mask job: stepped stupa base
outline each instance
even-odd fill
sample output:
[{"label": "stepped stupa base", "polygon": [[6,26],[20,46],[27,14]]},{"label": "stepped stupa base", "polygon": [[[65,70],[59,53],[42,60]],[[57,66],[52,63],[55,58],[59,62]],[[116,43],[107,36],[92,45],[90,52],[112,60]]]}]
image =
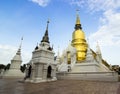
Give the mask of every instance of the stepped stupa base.
[{"label": "stepped stupa base", "polygon": [[19,70],[14,69],[10,69],[10,70],[5,71],[2,77],[3,78],[24,78],[25,77],[25,73],[23,73]]}]

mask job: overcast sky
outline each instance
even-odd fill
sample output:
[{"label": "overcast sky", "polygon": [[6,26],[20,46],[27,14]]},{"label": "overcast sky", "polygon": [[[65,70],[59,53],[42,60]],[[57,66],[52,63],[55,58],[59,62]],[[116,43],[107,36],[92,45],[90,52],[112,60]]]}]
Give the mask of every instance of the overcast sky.
[{"label": "overcast sky", "polygon": [[119,60],[120,54],[120,0],[0,0],[0,63],[3,64],[8,64],[15,54],[20,44],[21,38],[23,35],[22,54],[23,63],[27,63],[31,59],[32,53],[35,47],[41,40],[44,34],[46,27],[46,23],[48,19],[50,19],[49,30],[50,45],[54,45],[54,50],[57,54],[58,47],[58,45],[61,53],[66,48],[69,43],[69,40],[72,40],[72,33],[74,30],[75,23],[76,17],[76,9],[79,9],[79,15],[83,30],[85,32],[86,38],[87,39],[89,39],[89,43],[91,48],[95,51],[97,41],[99,43],[101,50],[103,58],[110,64],[114,65],[115,64],[120,65],[120,58]]}]

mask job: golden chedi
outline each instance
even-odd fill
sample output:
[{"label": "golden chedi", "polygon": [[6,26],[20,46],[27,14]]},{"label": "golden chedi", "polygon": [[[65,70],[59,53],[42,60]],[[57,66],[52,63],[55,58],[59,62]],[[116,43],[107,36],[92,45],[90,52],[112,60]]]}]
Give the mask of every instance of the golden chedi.
[{"label": "golden chedi", "polygon": [[80,22],[79,16],[77,13],[77,17],[75,26],[75,30],[72,35],[72,46],[75,47],[77,51],[76,55],[77,59],[77,63],[78,62],[85,60],[86,56],[87,48],[87,44],[85,39],[85,35],[83,31],[82,32],[82,28]]}]

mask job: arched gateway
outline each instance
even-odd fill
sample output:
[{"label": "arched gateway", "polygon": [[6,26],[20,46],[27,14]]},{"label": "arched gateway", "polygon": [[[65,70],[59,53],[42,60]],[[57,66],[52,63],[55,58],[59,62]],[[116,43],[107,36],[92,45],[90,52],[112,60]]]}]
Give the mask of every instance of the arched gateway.
[{"label": "arched gateway", "polygon": [[51,78],[52,67],[50,66],[48,66],[47,73],[47,78]]}]

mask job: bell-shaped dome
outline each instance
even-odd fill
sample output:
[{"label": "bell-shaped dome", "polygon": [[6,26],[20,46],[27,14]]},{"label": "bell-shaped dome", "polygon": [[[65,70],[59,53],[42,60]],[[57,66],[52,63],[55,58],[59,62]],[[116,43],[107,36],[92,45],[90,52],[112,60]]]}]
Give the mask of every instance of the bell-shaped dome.
[{"label": "bell-shaped dome", "polygon": [[73,38],[73,40],[78,39],[85,39],[85,37],[84,32],[80,29],[76,30],[73,32],[72,40]]}]

